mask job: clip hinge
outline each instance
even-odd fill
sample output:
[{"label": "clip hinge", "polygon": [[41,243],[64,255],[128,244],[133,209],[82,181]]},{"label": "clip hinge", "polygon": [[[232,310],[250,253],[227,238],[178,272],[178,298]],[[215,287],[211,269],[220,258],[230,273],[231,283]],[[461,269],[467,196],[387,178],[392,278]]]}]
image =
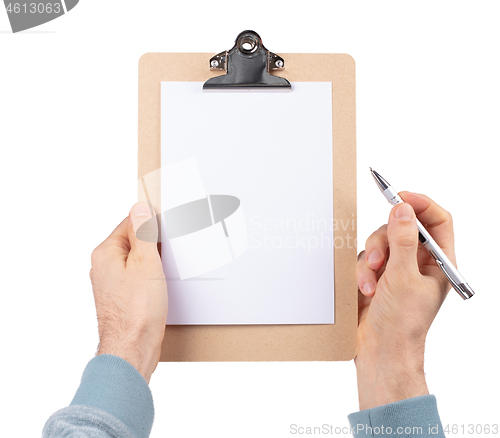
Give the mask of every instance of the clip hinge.
[{"label": "clip hinge", "polygon": [[211,71],[212,70],[218,70],[227,71],[227,51],[224,51],[216,55],[211,58],[209,63]]}]

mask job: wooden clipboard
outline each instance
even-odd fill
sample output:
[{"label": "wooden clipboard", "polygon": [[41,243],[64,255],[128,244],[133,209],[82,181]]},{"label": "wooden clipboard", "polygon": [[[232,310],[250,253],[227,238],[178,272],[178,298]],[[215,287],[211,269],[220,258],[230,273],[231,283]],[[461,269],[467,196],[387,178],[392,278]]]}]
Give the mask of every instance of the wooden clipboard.
[{"label": "wooden clipboard", "polygon": [[[335,289],[335,325],[210,325],[202,326],[170,325],[166,327],[160,361],[315,361],[352,360],[356,354],[357,308],[357,286],[355,276],[357,250],[354,241],[356,234],[356,211],[357,207],[356,186],[355,99],[355,64],[353,58],[345,54],[281,54],[286,61],[286,69],[283,75],[291,82],[332,82],[333,132],[333,161],[334,223],[338,224],[334,231],[335,242],[343,242],[342,247],[335,245],[334,253]],[[213,54],[199,53],[147,53],[139,59],[139,123],[138,136],[139,144],[138,167],[139,186],[142,187],[141,178],[161,168],[161,81],[189,81],[202,82],[221,73],[209,71],[208,61]],[[159,176],[153,188],[146,191],[139,189],[139,201],[149,200],[157,212],[161,212]],[[346,229],[341,224],[355,224]]]}]

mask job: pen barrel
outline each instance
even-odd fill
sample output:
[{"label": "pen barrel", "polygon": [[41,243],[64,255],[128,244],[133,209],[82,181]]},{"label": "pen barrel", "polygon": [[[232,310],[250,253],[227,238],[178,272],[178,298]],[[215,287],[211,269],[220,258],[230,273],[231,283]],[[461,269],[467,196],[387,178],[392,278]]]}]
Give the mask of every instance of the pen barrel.
[{"label": "pen barrel", "polygon": [[419,239],[420,241],[434,259],[439,268],[440,268],[452,286],[463,299],[467,299],[473,296],[475,294],[461,274],[428,232],[417,218],[417,226],[419,230]]},{"label": "pen barrel", "polygon": [[395,205],[404,202],[400,197],[397,192],[397,191],[392,188],[390,185],[387,189],[382,192],[390,204],[394,206]]},{"label": "pen barrel", "polygon": [[[461,275],[443,251],[424,227],[417,219],[417,226],[419,230],[419,239],[423,245],[435,260],[438,259],[442,262],[447,271],[448,275],[458,284],[465,283],[465,279]],[[425,239],[425,241],[421,240]]]}]

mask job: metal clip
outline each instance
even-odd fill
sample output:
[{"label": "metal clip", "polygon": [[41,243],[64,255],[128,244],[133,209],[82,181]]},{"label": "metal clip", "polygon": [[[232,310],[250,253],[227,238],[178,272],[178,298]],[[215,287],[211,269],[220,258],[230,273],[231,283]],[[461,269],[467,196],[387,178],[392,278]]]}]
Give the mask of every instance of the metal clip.
[{"label": "metal clip", "polygon": [[446,270],[445,266],[435,253],[435,252],[431,250],[429,252],[436,262],[453,287],[459,294],[464,300],[470,298],[474,295],[474,292],[467,283],[457,283],[449,274]]},{"label": "metal clip", "polygon": [[203,89],[232,88],[252,88],[256,87],[271,88],[286,88],[291,89],[291,85],[289,81],[284,78],[272,75],[268,72],[284,69],[284,59],[281,57],[267,50],[264,46],[260,37],[256,32],[248,30],[240,33],[236,39],[235,44],[232,49],[220,53],[212,57],[209,62],[210,70],[225,71],[225,75],[215,77],[208,80],[204,83]]}]

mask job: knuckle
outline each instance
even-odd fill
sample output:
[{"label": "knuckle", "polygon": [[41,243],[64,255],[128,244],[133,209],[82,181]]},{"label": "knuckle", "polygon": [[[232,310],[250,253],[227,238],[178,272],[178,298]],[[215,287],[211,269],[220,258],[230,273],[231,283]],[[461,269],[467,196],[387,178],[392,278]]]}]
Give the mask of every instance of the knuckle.
[{"label": "knuckle", "polygon": [[445,222],[449,223],[449,224],[452,228],[453,224],[453,217],[451,213],[449,211],[445,210],[444,211]]},{"label": "knuckle", "polygon": [[373,234],[368,237],[365,243],[365,249],[370,247],[373,241],[375,234],[374,232]]},{"label": "knuckle", "polygon": [[130,253],[129,258],[132,262],[134,267],[144,267],[147,261],[147,257],[140,251],[135,251]]},{"label": "knuckle", "polygon": [[406,248],[410,249],[415,247],[416,243],[414,239],[406,235],[401,235],[397,237],[397,245],[400,247]]},{"label": "knuckle", "polygon": [[379,248],[380,249],[386,247],[387,237],[387,224],[385,224],[376,231],[370,235],[366,242],[365,247],[367,249]]},{"label": "knuckle", "polygon": [[383,237],[387,232],[387,224],[385,224],[375,231],[367,238],[365,247],[366,246],[368,246],[372,242],[381,240]]},{"label": "knuckle", "polygon": [[381,226],[376,232],[377,233],[386,234],[387,232],[387,224],[385,224]]},{"label": "knuckle", "polygon": [[104,249],[102,244],[98,246],[92,251],[91,258],[92,265],[98,264],[102,261]]},{"label": "knuckle", "polygon": [[363,271],[363,264],[362,262],[358,262],[356,266],[356,277],[359,277]]},{"label": "knuckle", "polygon": [[400,290],[407,291],[413,288],[419,289],[420,274],[417,263],[413,264],[400,264],[396,263],[391,265],[391,269],[386,270],[386,276],[388,280],[389,284],[396,286]]},{"label": "knuckle", "polygon": [[94,265],[97,261],[99,257],[99,246],[92,251],[91,258],[92,265]]},{"label": "knuckle", "polygon": [[412,248],[416,247],[418,242],[418,238],[417,234],[414,229],[413,231],[403,229],[402,232],[398,232],[394,237],[395,237],[395,242],[399,247],[408,248]]}]

